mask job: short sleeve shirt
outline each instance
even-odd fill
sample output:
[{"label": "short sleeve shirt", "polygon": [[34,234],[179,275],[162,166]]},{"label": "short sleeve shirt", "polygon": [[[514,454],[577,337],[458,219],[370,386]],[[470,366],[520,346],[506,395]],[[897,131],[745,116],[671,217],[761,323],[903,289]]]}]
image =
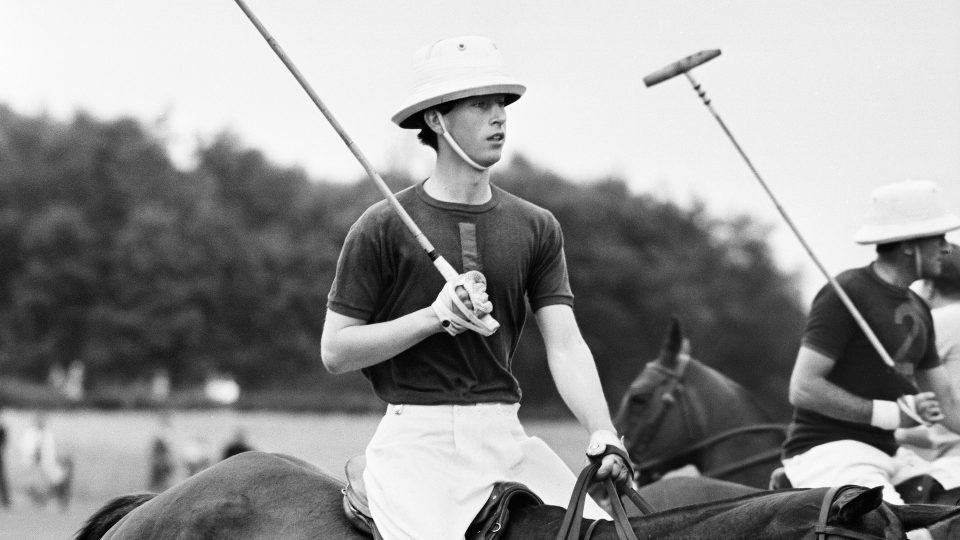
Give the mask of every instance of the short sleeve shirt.
[{"label": "short sleeve shirt", "polygon": [[[931,369],[941,365],[935,346],[934,328],[929,308],[923,300],[910,289],[889,284],[876,275],[871,265],[841,273],[837,280],[893,360],[898,372],[911,379],[915,371]],[[833,289],[829,284],[822,288],[813,301],[802,339],[802,345],[835,360],[835,365],[826,379],[856,396],[871,400],[895,400],[901,395],[896,379]],[[784,444],[784,458],[792,457],[818,445],[838,440],[851,439],[870,444],[893,456],[898,447],[892,432],[869,425],[832,418],[811,410],[797,408],[794,414],[788,437]]]},{"label": "short sleeve shirt", "polygon": [[[438,201],[426,194],[422,183],[397,193],[397,199],[437,250],[458,272],[478,270],[486,276],[488,293],[499,328],[492,336],[484,337],[470,330],[454,337],[442,332],[429,337],[391,359],[361,370],[379,397],[388,403],[429,405],[496,402],[517,403],[521,398],[520,388],[511,371],[511,363],[527,314],[527,300],[534,311],[548,305],[573,303],[559,223],[550,212],[491,185],[492,198],[479,206]],[[336,313],[374,323],[392,320],[431,305],[445,283],[421,246],[385,201],[370,207],[350,229],[338,262],[336,277],[328,297],[328,308]]]}]

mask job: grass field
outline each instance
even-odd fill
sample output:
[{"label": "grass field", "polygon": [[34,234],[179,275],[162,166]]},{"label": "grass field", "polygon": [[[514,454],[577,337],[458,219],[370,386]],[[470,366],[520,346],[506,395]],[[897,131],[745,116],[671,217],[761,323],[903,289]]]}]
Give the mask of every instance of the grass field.
[{"label": "grass field", "polygon": [[[75,462],[74,495],[71,507],[67,512],[34,508],[25,496],[23,478],[24,474],[17,450],[20,435],[33,416],[31,411],[6,409],[3,416],[9,436],[6,452],[7,473],[14,496],[14,508],[0,511],[0,540],[41,540],[70,538],[87,517],[108,499],[121,494],[146,490],[150,443],[160,429],[156,413],[77,411],[48,413],[48,421],[55,433],[58,449],[73,456]],[[223,446],[240,426],[246,430],[249,442],[258,450],[287,453],[309,461],[342,478],[342,466],[349,457],[361,453],[379,421],[379,416],[324,415],[238,412],[224,411],[176,411],[171,418],[175,443],[180,447],[190,439],[202,439],[207,443],[211,456],[218,456]],[[567,421],[524,421],[528,434],[543,438],[574,471],[582,466],[588,434],[575,423]],[[178,467],[178,479],[185,477],[184,468]]]}]

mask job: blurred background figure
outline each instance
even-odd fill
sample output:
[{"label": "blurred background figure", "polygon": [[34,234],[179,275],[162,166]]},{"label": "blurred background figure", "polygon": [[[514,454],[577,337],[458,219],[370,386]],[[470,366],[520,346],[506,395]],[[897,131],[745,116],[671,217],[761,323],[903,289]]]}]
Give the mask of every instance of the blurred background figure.
[{"label": "blurred background figure", "polygon": [[184,444],[182,452],[182,456],[187,476],[191,476],[210,466],[212,462],[210,449],[206,438],[202,436],[195,436],[187,439]]},{"label": "blurred background figure", "polygon": [[74,360],[69,366],[66,372],[66,376],[63,382],[63,386],[62,391],[66,398],[73,402],[78,402],[84,399],[85,393],[84,385],[85,377],[85,365],[79,360]]},{"label": "blurred background figure", "polygon": [[148,490],[152,492],[159,493],[173,485],[176,467],[175,453],[172,432],[172,424],[168,413],[163,412],[159,419],[159,427],[150,447],[149,473]]},{"label": "blurred background figure", "polygon": [[0,506],[7,508],[11,507],[9,486],[7,478],[6,461],[5,459],[8,435],[5,419],[3,415],[3,411],[0,411]]},{"label": "blurred background figure", "polygon": [[221,459],[226,459],[240,453],[253,450],[254,448],[248,443],[247,439],[246,430],[242,427],[238,427],[235,432],[234,436],[224,447]]},{"label": "blurred background figure", "polygon": [[151,381],[150,394],[150,399],[156,404],[162,405],[166,403],[170,396],[171,390],[171,383],[169,371],[164,368],[159,368],[154,371]]},{"label": "blurred background figure", "polygon": [[51,503],[58,502],[62,512],[68,507],[73,469],[72,459],[68,456],[58,456],[54,434],[44,413],[40,412],[35,415],[31,424],[27,426],[21,437],[20,446],[21,461],[25,469],[26,475],[25,485],[27,494],[36,506],[50,508]]},{"label": "blurred background figure", "polygon": [[[960,246],[951,243],[951,252],[943,260],[941,273],[938,277],[925,280],[917,283],[915,289],[929,304],[935,328],[937,352],[949,374],[955,391],[960,395]],[[956,471],[956,475],[960,478],[960,435],[939,424],[928,428],[921,426],[897,431],[898,439],[921,448],[929,449],[935,461],[944,468]]]}]

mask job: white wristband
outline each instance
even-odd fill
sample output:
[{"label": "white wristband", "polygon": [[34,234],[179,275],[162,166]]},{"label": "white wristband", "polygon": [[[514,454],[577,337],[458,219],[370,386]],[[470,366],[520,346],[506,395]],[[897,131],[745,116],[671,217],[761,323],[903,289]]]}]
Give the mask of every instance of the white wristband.
[{"label": "white wristband", "polygon": [[896,402],[884,400],[873,400],[873,407],[871,417],[871,425],[882,429],[891,431],[900,427],[900,408]]}]

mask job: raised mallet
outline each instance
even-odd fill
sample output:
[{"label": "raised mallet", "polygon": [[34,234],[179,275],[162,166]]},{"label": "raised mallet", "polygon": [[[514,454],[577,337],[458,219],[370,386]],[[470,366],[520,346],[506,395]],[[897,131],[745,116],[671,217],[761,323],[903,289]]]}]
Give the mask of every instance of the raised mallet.
[{"label": "raised mallet", "polygon": [[[394,210],[429,257],[446,281],[451,282],[457,280],[459,274],[436,250],[402,206],[381,177],[319,97],[305,78],[283,50],[243,0],[234,0],[243,11],[322,113],[360,163]],[[499,329],[499,323],[488,314],[481,318],[481,322],[490,330]]]},{"label": "raised mallet", "polygon": [[[902,383],[901,393],[906,394],[914,394],[919,391],[912,382],[899,374],[895,369],[895,363],[850,299],[837,282],[827,271],[813,252],[793,222],[778,201],[723,121],[714,109],[701,86],[689,73],[692,69],[720,55],[721,50],[705,50],[682,59],[647,76],[643,79],[646,86],[650,87],[681,74],[685,75],[704,104],[720,125],[780,213],[803,247],[826,278],[882,359],[895,374]],[[915,420],[922,422],[909,407],[906,407]],[[901,409],[906,404],[901,403]]]}]

